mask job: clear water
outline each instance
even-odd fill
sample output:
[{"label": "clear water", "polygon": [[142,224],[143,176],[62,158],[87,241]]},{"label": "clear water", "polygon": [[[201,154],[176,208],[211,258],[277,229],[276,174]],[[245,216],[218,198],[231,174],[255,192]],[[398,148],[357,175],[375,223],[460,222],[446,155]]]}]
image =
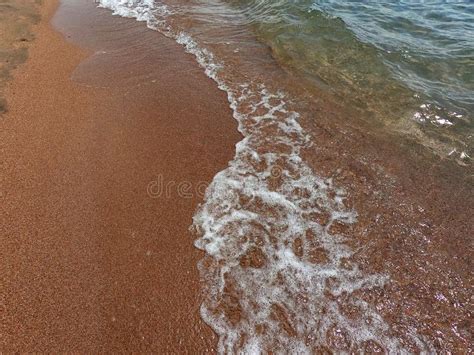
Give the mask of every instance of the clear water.
[{"label": "clear water", "polygon": [[342,1],[331,1],[329,2],[315,2],[311,7],[315,11],[342,19],[346,27],[355,34],[358,40],[373,47],[382,63],[390,69],[391,76],[416,92],[441,105],[465,114],[474,110],[474,6],[468,2],[428,2],[416,4],[408,1],[394,2],[381,1],[365,3]]},{"label": "clear water", "polygon": [[[399,2],[401,9],[378,2],[371,5],[344,1],[330,2],[267,0],[238,1],[208,0],[100,0],[100,6],[113,10],[114,14],[134,18],[182,44],[185,50],[194,56],[205,72],[225,92],[243,138],[236,146],[235,156],[226,169],[216,175],[207,190],[205,198],[195,215],[193,227],[199,235],[194,245],[207,253],[199,267],[205,284],[201,316],[219,336],[219,353],[258,353],[272,351],[276,353],[317,353],[331,347],[345,352],[434,353],[433,338],[420,331],[423,320],[414,319],[414,326],[393,324],[382,316],[379,308],[367,300],[370,293],[390,283],[390,272],[368,273],[351,259],[356,252],[350,244],[348,235],[339,230],[357,224],[358,213],[346,205],[347,192],[332,180],[322,178],[304,158],[302,151],[315,142],[311,141],[312,133],[299,122],[314,119],[313,107],[322,101],[320,94],[344,105],[368,122],[392,131],[414,136],[436,153],[454,156],[468,167],[472,134],[472,59],[469,55],[472,28],[468,20],[472,13],[471,6],[450,5],[466,25],[443,31],[436,24],[432,34],[422,36],[421,23],[436,21],[450,23],[424,12],[425,21],[414,21],[420,8]],[[447,39],[436,31],[452,33],[451,47]],[[447,19],[449,10],[436,8]],[[454,36],[464,36],[467,40],[454,42]],[[437,52],[436,47],[443,48],[443,56]]]},{"label": "clear water", "polygon": [[[428,2],[394,1],[327,1],[299,0],[293,1],[251,0],[227,1],[244,13],[252,27],[262,40],[271,47],[274,56],[280,64],[289,68],[317,87],[332,92],[369,119],[374,116],[406,134],[417,134],[419,129],[426,135],[425,142],[436,140],[441,145],[431,144],[442,156],[451,153],[456,149],[465,158],[472,153],[474,101],[474,2],[466,1],[457,2],[435,1]],[[414,120],[419,127],[407,125],[407,120]]]}]

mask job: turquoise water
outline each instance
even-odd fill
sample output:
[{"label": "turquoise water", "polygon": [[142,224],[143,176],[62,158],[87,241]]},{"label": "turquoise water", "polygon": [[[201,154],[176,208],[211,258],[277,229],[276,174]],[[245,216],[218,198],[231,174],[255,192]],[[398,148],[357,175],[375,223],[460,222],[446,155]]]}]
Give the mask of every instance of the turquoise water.
[{"label": "turquoise water", "polygon": [[231,86],[235,83],[262,82],[288,94],[294,102],[306,103],[297,86],[312,93],[314,101],[308,105],[310,112],[321,97],[330,97],[347,109],[346,120],[360,120],[382,127],[389,133],[400,134],[426,146],[438,157],[454,159],[461,165],[469,166],[474,152],[474,2],[420,1],[398,1],[242,0],[119,0],[120,5],[138,10],[142,19],[152,16],[158,19],[149,26],[165,26],[176,33],[182,32],[190,35],[197,45],[213,54],[213,60],[223,65],[220,75],[224,75]]},{"label": "turquoise water", "polygon": [[474,99],[474,2],[454,2],[438,1],[424,2],[402,1],[325,1],[303,0],[288,1],[262,0],[231,1],[230,3],[246,16],[259,38],[270,46],[275,57],[281,64],[290,68],[318,87],[334,93],[369,117],[375,115],[390,122],[398,122],[411,119],[432,138],[450,142],[452,149],[472,153]]},{"label": "turquoise water", "polygon": [[357,39],[374,47],[381,60],[390,70],[393,77],[415,91],[426,95],[431,99],[442,105],[466,114],[474,110],[474,3],[458,3],[436,2],[415,4],[414,2],[378,2],[366,3],[343,1],[332,1],[328,2],[315,2],[311,8],[322,13],[342,19],[346,27],[356,35]]}]

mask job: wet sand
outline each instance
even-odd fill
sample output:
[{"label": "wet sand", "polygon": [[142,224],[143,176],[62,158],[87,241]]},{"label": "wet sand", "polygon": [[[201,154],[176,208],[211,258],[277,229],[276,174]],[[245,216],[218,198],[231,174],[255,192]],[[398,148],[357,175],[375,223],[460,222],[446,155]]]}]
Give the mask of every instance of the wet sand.
[{"label": "wet sand", "polygon": [[[110,351],[205,352],[215,349],[215,336],[199,317],[200,287],[197,263],[202,254],[192,246],[193,237],[188,230],[194,211],[201,198],[195,189],[202,182],[207,182],[232,159],[235,143],[239,137],[224,95],[200,70],[192,57],[186,55],[178,45],[132,21],[116,18],[100,11],[86,24],[82,15],[94,7],[94,3],[78,2],[61,8],[54,22],[71,39],[83,44],[83,49],[69,42],[48,23],[58,6],[54,0],[46,0],[42,6],[42,20],[34,30],[36,38],[30,49],[28,61],[16,71],[7,91],[10,111],[1,118],[0,141],[2,155],[0,249],[1,270],[0,279],[0,350],[6,352]],[[125,48],[139,31],[145,39],[138,47]],[[171,183],[168,194],[159,194],[159,180]],[[127,55],[138,51],[147,48],[146,56],[134,61]],[[90,57],[105,44],[110,56]],[[111,28],[125,41],[112,44]],[[187,180],[189,187],[179,193],[176,184]],[[75,15],[67,27],[66,17],[71,8]]]},{"label": "wet sand", "polygon": [[[474,227],[471,215],[474,208],[473,184],[471,171],[460,167],[456,162],[435,160],[423,146],[396,138],[392,140],[369,129],[348,127],[331,108],[326,107],[321,110],[326,117],[318,121],[303,122],[319,142],[305,152],[305,157],[314,169],[340,186],[344,186],[348,192],[346,204],[358,211],[358,222],[351,226],[337,225],[334,231],[346,237],[349,245],[357,252],[349,259],[358,265],[366,274],[383,273],[390,276],[390,282],[382,288],[360,293],[363,299],[373,305],[389,325],[406,349],[415,353],[419,351],[418,347],[407,339],[414,330],[429,342],[437,352],[471,353],[473,345],[472,322],[473,251],[472,234]],[[332,350],[349,351],[347,344],[336,342],[341,333],[334,335]],[[330,124],[326,119],[334,119]]]}]

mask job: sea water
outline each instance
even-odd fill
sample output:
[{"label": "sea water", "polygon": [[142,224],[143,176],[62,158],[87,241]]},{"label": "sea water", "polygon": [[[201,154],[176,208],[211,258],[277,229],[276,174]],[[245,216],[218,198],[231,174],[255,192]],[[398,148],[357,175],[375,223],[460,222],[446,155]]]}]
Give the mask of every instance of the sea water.
[{"label": "sea water", "polygon": [[[406,344],[422,352],[433,352],[433,344],[415,329],[408,330],[402,342],[374,306],[361,297],[365,291],[383,287],[389,280],[389,274],[364,273],[350,258],[355,252],[334,226],[357,224],[357,212],[345,205],[345,189],[318,175],[302,157],[302,150],[314,143],[299,121],[304,112],[298,102],[321,93],[349,107],[365,121],[405,136],[412,136],[438,157],[455,159],[469,169],[472,149],[474,94],[474,6],[469,2],[369,2],[296,0],[210,0],[206,1],[100,0],[100,6],[111,9],[116,14],[146,22],[149,27],[173,38],[194,56],[205,72],[225,92],[243,138],[237,145],[235,156],[226,169],[217,174],[207,190],[204,201],[195,214],[193,228],[199,236],[194,245],[207,253],[199,266],[205,285],[201,316],[219,336],[219,352],[257,353],[265,351],[307,353],[334,347],[354,351],[407,352]],[[302,87],[310,95],[297,96]]]}]

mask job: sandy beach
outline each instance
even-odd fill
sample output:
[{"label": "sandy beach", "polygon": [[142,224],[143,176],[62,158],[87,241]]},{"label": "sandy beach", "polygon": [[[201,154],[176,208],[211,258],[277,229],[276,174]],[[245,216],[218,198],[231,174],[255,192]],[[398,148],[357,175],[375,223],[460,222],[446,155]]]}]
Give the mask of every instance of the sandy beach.
[{"label": "sandy beach", "polygon": [[[17,17],[0,16],[0,52],[0,352],[113,352],[194,353],[239,352],[257,338],[260,351],[289,349],[289,344],[303,344],[314,353],[349,352],[431,351],[465,353],[472,350],[472,247],[473,173],[466,160],[436,156],[412,137],[401,139],[399,133],[388,132],[385,125],[362,119],[357,111],[323,92],[306,90],[289,70],[275,62],[272,50],[236,26],[249,51],[220,41],[221,29],[210,26],[208,45],[229,61],[221,77],[213,74],[203,55],[182,38],[180,44],[132,18],[116,17],[93,1],[80,0],[31,2],[14,0],[7,7]],[[284,83],[302,99],[297,103],[259,84],[261,67],[276,88]],[[177,16],[169,22],[198,29],[205,20]],[[240,85],[240,67],[257,73],[248,86]],[[199,227],[210,227],[205,238],[192,220],[205,215]],[[244,62],[239,53],[255,54],[255,66]],[[215,195],[202,196],[212,180]],[[219,200],[221,190],[233,192]]]},{"label": "sandy beach", "polygon": [[[221,92],[201,72],[190,56],[184,54],[177,44],[162,36],[147,36],[148,55],[145,61],[129,65],[130,71],[145,72],[153,65],[154,71],[140,85],[113,76],[102,78],[109,83],[105,88],[98,82],[80,83],[70,80],[75,68],[96,50],[104,36],[101,31],[113,22],[116,31],[143,32],[147,37],[146,29],[128,21],[110,17],[103,11],[100,25],[83,22],[79,24],[95,42],[95,47],[79,48],[50,26],[50,21],[58,6],[57,0],[46,0],[42,7],[42,20],[34,29],[36,39],[30,48],[28,61],[16,71],[7,91],[10,110],[1,120],[2,171],[1,276],[1,295],[0,350],[7,352],[23,351],[56,352],[139,351],[182,352],[190,348],[200,352],[212,351],[216,340],[209,328],[199,319],[200,289],[196,263],[201,254],[192,245],[192,237],[188,229],[194,211],[202,196],[194,192],[181,197],[176,189],[160,196],[155,183],[162,177],[164,183],[187,181],[193,187],[210,181],[232,156],[234,143],[238,138],[230,111]],[[115,63],[102,58],[95,73]],[[59,23],[71,8],[59,9],[55,21]],[[96,7],[73,7],[76,16]],[[74,29],[68,28],[68,36],[74,37]],[[115,43],[115,49],[120,51],[124,45]]]}]

